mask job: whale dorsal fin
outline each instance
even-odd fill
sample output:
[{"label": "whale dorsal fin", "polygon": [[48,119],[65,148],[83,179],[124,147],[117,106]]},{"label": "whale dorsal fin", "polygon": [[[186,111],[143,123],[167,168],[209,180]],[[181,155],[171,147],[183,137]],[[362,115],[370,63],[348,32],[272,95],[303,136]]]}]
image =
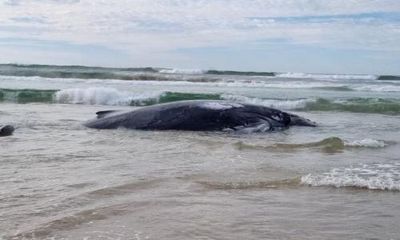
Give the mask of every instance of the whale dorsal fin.
[{"label": "whale dorsal fin", "polygon": [[107,110],[103,111],[100,111],[96,112],[97,118],[99,119],[104,117],[108,115],[119,111],[117,110]]}]

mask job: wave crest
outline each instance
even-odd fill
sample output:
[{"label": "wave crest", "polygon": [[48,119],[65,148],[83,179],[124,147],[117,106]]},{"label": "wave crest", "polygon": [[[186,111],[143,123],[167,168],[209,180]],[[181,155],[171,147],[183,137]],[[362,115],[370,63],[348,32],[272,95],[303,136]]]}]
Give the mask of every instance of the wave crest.
[{"label": "wave crest", "polygon": [[295,99],[274,99],[251,97],[242,95],[209,93],[175,92],[153,91],[147,91],[142,93],[123,91],[112,88],[100,87],[93,87],[91,88],[78,88],[58,90],[28,89],[12,89],[0,88],[0,102],[5,101],[9,102],[24,103],[38,102],[55,103],[101,105],[142,106],[175,101],[190,100],[224,100],[247,104],[261,105],[284,110],[307,111],[340,111],[345,112],[368,113],[400,115],[400,99],[364,98],[338,99],[311,98]]},{"label": "wave crest", "polygon": [[396,114],[400,114],[400,101],[396,99],[367,98],[357,98],[342,100],[331,100],[320,98],[313,102],[308,102],[304,108],[298,110],[315,111],[343,111],[347,112],[370,113]]},{"label": "wave crest", "polygon": [[321,74],[301,73],[296,73],[291,72],[287,73],[282,73],[276,74],[276,77],[285,78],[294,78],[305,79],[309,78],[313,79],[332,80],[374,80],[378,79],[378,75],[373,75],[353,74]]},{"label": "wave crest", "polygon": [[308,102],[309,103],[317,101],[314,99],[269,99],[255,98],[239,95],[223,94],[222,93],[221,98],[225,100],[245,103],[250,104],[261,105],[274,108],[290,110],[291,109],[301,109],[306,107]]},{"label": "wave crest", "polygon": [[163,69],[159,70],[160,73],[175,74],[188,74],[195,75],[207,73],[206,72],[205,70],[197,69],[180,69],[174,68],[172,69]]},{"label": "wave crest", "polygon": [[306,149],[312,149],[321,151],[327,153],[334,153],[341,152],[346,149],[350,149],[355,147],[362,148],[382,148],[388,145],[385,141],[370,139],[365,139],[353,141],[344,140],[340,138],[336,137],[330,137],[324,139],[320,141],[303,143],[278,143],[266,146],[260,145],[256,145],[239,142],[235,143],[235,145],[239,150],[248,149],[276,151],[290,151]]},{"label": "wave crest", "polygon": [[367,139],[358,140],[352,141],[346,141],[344,142],[345,146],[354,147],[359,147],[376,148],[382,148],[388,145],[387,144],[385,141],[367,138]]},{"label": "wave crest", "polygon": [[362,188],[374,190],[391,190],[400,191],[400,163],[395,163],[393,164],[381,164],[363,165],[358,167],[342,168],[335,168],[323,174],[310,174],[306,175],[301,178],[301,183],[306,185],[315,186],[330,186],[339,188],[344,187]]},{"label": "wave crest", "polygon": [[79,88],[73,89],[67,89],[56,92],[55,96],[55,100],[57,103],[72,104],[102,105],[137,106],[145,106],[160,103],[164,103],[176,101],[205,99],[212,100],[221,100],[220,96],[216,94],[189,93],[171,92],[150,92],[139,94],[117,90],[113,88],[107,88],[98,87],[94,88],[81,89]]},{"label": "wave crest", "polygon": [[57,103],[79,104],[98,105],[120,105],[124,106],[131,105],[148,105],[152,103],[158,99],[161,93],[157,92],[138,95],[134,95],[128,92],[119,91],[115,89],[111,88],[107,88],[95,87],[97,88],[79,89],[80,88],[72,89],[67,89],[58,91],[55,95],[55,99]]}]

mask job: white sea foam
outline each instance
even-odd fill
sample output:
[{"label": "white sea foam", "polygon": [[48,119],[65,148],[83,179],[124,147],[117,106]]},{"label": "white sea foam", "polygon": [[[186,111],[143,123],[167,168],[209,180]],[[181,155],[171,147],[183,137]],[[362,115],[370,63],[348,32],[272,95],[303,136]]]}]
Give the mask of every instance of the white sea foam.
[{"label": "white sea foam", "polygon": [[293,109],[300,109],[305,107],[307,103],[314,102],[317,100],[313,99],[300,99],[288,100],[282,99],[284,100],[276,99],[268,99],[254,98],[238,95],[223,94],[221,99],[232,101],[244,103],[251,104],[261,105],[274,108],[290,110]]},{"label": "white sea foam", "polygon": [[294,73],[291,72],[287,73],[282,73],[276,74],[276,77],[289,78],[301,78],[303,79],[308,78],[315,79],[334,80],[376,80],[378,76],[374,75],[370,75],[354,74],[319,74],[299,73]]},{"label": "white sea foam", "polygon": [[177,75],[172,75],[168,81],[152,80],[137,80],[131,81],[111,79],[87,79],[65,78],[22,77],[18,77],[0,76],[1,88],[19,88],[24,89],[28,88],[35,89],[67,89],[73,86],[83,87],[92,86],[116,85],[121,86],[130,86],[134,85],[149,86],[155,85],[176,86],[194,86],[213,87],[224,88],[228,87],[233,88],[252,88],[283,89],[300,89],[323,88],[335,88],[348,87],[348,88],[356,91],[379,92],[400,92],[400,86],[391,84],[366,84],[362,83],[352,84],[346,84],[334,82],[314,81],[299,80],[289,81],[284,80],[280,81],[268,81],[256,79],[221,79],[215,82],[199,81],[187,81],[183,78]]},{"label": "white sea foam", "polygon": [[368,85],[354,86],[353,89],[357,91],[361,91],[378,92],[399,92],[400,90],[400,86],[398,85],[392,85],[384,84],[386,85],[379,84],[381,85]]},{"label": "white sea foam", "polygon": [[352,141],[345,141],[345,146],[354,147],[359,147],[376,148],[382,148],[386,146],[387,145],[384,141],[380,140],[370,139],[369,138],[365,139]]},{"label": "white sea foam", "polygon": [[[130,92],[122,91],[113,88],[97,87],[92,87],[90,88],[71,88],[58,91],[55,95],[55,100],[57,103],[74,104],[101,105],[119,105],[124,106],[132,104],[132,102],[139,105],[149,100],[156,102],[164,95],[167,93],[163,92],[148,92],[140,94],[135,94]],[[236,102],[237,104],[233,103],[225,104],[205,103],[205,107],[215,109],[237,107],[241,107],[241,103],[253,104],[276,108],[289,110],[294,109],[300,109],[305,107],[307,103],[317,101],[314,99],[296,99],[292,100],[280,99],[265,99],[248,97],[239,95],[223,94],[221,98],[228,101]]]},{"label": "white sea foam", "polygon": [[134,95],[132,93],[120,91],[112,88],[95,87],[91,88],[82,89],[78,88],[61,90],[57,92],[55,98],[56,102],[61,103],[77,104],[98,105],[129,105],[133,101],[142,101],[156,98],[160,97],[162,93],[156,92],[148,93],[144,94]]},{"label": "white sea foam", "polygon": [[163,69],[159,71],[160,73],[175,74],[190,74],[192,75],[203,74],[207,71],[199,69],[180,69],[175,68],[171,69]]},{"label": "white sea foam", "polygon": [[400,163],[392,163],[388,164],[365,164],[357,167],[341,168],[335,168],[323,174],[309,174],[301,178],[301,183],[312,186],[331,186],[339,188],[342,187],[349,187],[364,188],[376,190],[393,190],[400,191]]}]

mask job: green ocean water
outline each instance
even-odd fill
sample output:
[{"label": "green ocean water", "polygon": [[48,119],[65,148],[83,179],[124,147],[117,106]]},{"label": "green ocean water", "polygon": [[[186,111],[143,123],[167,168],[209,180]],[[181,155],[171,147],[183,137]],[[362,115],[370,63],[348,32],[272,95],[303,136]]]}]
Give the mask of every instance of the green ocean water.
[{"label": "green ocean water", "polygon": [[[123,69],[74,66],[0,65],[0,125],[11,124],[16,128],[13,136],[0,138],[0,239],[195,239],[199,236],[210,239],[397,239],[399,235],[400,209],[399,197],[400,191],[400,82],[394,78],[371,75],[283,73],[266,73],[152,68],[133,68]],[[260,134],[239,134],[222,132],[138,131],[125,129],[107,130],[88,129],[82,124],[96,116],[96,111],[111,110],[130,110],[154,104],[197,99],[219,100],[273,107],[305,117],[319,123],[315,128],[295,127],[282,131]]]}]

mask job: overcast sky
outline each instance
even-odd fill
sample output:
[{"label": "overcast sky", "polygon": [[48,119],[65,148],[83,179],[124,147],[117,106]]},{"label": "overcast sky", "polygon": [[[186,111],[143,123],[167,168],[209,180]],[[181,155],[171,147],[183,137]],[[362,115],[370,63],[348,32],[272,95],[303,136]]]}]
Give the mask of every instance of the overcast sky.
[{"label": "overcast sky", "polygon": [[296,72],[400,74],[400,0],[0,0],[0,63],[30,63],[130,67],[152,66],[197,69],[217,69]]}]

